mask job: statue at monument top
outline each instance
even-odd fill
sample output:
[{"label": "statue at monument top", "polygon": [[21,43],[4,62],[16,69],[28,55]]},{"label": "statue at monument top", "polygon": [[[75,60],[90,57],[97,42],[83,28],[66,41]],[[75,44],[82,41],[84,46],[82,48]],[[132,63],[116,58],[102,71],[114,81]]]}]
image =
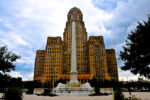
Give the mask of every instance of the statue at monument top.
[{"label": "statue at monument top", "polygon": [[83,19],[83,15],[80,9],[76,7],[74,7],[70,9],[68,13],[68,21],[82,21]]}]

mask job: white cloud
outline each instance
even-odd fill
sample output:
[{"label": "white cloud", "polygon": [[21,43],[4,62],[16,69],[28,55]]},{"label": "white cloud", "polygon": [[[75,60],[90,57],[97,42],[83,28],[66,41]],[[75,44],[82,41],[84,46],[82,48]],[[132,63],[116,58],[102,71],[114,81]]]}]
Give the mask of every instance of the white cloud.
[{"label": "white cloud", "polygon": [[14,33],[10,33],[10,35],[12,39],[13,41],[14,39],[15,44],[20,44],[25,46],[29,46],[29,43],[22,39],[21,36],[17,35]]},{"label": "white cloud", "polygon": [[[34,60],[35,56],[36,55],[30,57],[24,56],[20,58],[22,59],[18,59],[17,62],[17,63],[21,63],[24,64],[22,63],[26,64],[24,63],[28,64],[26,63],[31,64],[33,65],[34,63],[35,58]],[[30,68],[34,66],[27,66],[25,67],[30,67]]]},{"label": "white cloud", "polygon": [[[92,35],[103,35],[106,41],[106,47],[108,43],[110,45],[107,47],[115,48],[117,54],[118,56],[119,52],[124,44],[124,40],[131,29],[135,27],[137,21],[145,19],[147,15],[146,15],[150,10],[149,4],[150,2],[149,0],[140,1],[142,0],[129,0],[126,2],[114,0],[109,1],[114,4],[113,7],[108,7],[109,11],[104,9],[100,9],[94,5],[92,0],[29,0],[19,1],[17,0],[12,2],[10,7],[5,7],[11,16],[4,17],[0,15],[0,21],[2,26],[5,27],[4,29],[0,27],[0,33],[1,37],[0,38],[1,42],[5,43],[11,51],[16,53],[22,56],[20,60],[16,60],[20,63],[32,64],[31,68],[33,69],[35,56],[35,51],[38,49],[45,49],[46,42],[47,36],[61,36],[62,38],[67,18],[67,14],[70,9],[75,6],[81,9],[83,15],[83,19],[89,36]],[[96,0],[100,6],[104,5],[108,6],[107,1],[101,0]],[[32,79],[31,77],[33,73],[28,73],[27,77],[22,76],[25,79]],[[119,70],[119,74],[123,72]],[[120,74],[121,78],[124,74]]]},{"label": "white cloud", "polygon": [[23,81],[32,80],[33,78],[33,72],[29,72],[23,73],[19,71],[12,71],[8,74],[11,76],[16,78],[21,77]]},{"label": "white cloud", "polygon": [[112,45],[109,47],[115,49],[116,54],[119,55],[119,53],[122,49],[123,51],[123,46],[125,46],[125,41],[120,43],[119,43],[115,45]]},{"label": "white cloud", "polygon": [[48,0],[42,1],[44,0],[38,0],[38,2],[35,0],[26,0],[26,1],[21,3],[18,7],[16,14],[15,14],[17,18],[25,18],[29,19],[33,21],[37,21],[41,27],[42,28],[43,28],[44,33],[42,33],[43,35],[48,36],[48,35],[52,36],[56,36],[56,34],[60,36],[61,37],[65,27],[65,23],[67,19],[67,14],[70,9],[75,6],[79,7],[83,13],[84,17],[85,24],[87,29],[87,32],[90,33],[100,35],[108,35],[109,31],[106,30],[103,24],[103,22],[107,21],[112,17],[112,13],[109,13],[103,10],[99,9],[95,7],[94,6],[90,0],[77,0],[74,2],[70,2],[67,0],[61,0],[63,1],[55,0],[56,1]]},{"label": "white cloud", "polygon": [[33,80],[33,72],[28,72],[30,73],[27,73],[22,77],[23,81]]},{"label": "white cloud", "polygon": [[4,21],[2,20],[4,19],[0,18],[0,22]]},{"label": "white cloud", "polygon": [[17,78],[18,77],[23,77],[20,72],[15,71],[11,71],[9,74],[13,77]]},{"label": "white cloud", "polygon": [[119,81],[123,81],[121,80],[127,81],[131,81],[132,80],[137,81],[139,76],[140,75],[135,75],[133,74],[129,71],[122,71],[120,68],[119,71]]}]

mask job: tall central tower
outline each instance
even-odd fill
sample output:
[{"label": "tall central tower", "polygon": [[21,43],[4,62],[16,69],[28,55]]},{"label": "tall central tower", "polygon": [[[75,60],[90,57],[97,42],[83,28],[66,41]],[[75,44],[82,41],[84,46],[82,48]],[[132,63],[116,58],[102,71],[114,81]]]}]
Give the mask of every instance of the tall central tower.
[{"label": "tall central tower", "polygon": [[71,50],[72,40],[72,25],[73,27],[72,23],[75,22],[75,28],[76,32],[75,30],[76,46],[76,54],[77,60],[76,58],[77,66],[77,70],[79,74],[87,74],[89,72],[88,61],[88,49],[87,34],[85,26],[83,21],[83,17],[82,13],[79,8],[73,7],[75,8],[72,8],[69,12],[67,16],[68,18],[67,17],[66,28],[64,29],[63,38],[64,43],[63,46],[63,73],[65,74],[69,74],[71,69],[71,52],[72,48]]}]

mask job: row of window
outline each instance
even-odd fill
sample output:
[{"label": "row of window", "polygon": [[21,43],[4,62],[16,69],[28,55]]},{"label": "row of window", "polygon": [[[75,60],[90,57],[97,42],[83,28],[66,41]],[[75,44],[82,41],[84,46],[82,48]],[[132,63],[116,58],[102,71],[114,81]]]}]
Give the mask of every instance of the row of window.
[{"label": "row of window", "polygon": [[60,49],[59,51],[57,50],[49,50],[51,51],[47,51],[47,53],[61,53]]},{"label": "row of window", "polygon": [[56,78],[58,76],[56,75],[46,75],[46,77]]},{"label": "row of window", "polygon": [[61,65],[58,64],[54,64],[56,65],[52,64],[54,65],[49,64],[51,65],[45,65],[45,67],[57,67]]},{"label": "row of window", "polygon": [[45,52],[38,52],[37,55],[41,55],[45,54]]}]

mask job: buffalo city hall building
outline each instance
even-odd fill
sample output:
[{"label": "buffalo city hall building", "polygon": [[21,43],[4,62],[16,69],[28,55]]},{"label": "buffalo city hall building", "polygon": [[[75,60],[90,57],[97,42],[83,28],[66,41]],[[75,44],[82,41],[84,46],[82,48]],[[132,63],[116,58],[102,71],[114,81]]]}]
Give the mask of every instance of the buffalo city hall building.
[{"label": "buffalo city hall building", "polygon": [[106,49],[105,46],[104,41],[102,36],[90,36],[88,41],[87,36],[87,34],[83,19],[83,15],[79,8],[73,7],[69,12],[67,16],[66,28],[64,30],[63,36],[63,40],[59,37],[49,37],[47,38],[47,42],[45,50],[37,50],[36,54],[34,72],[34,80],[39,80],[42,82],[50,81],[53,88],[57,80],[62,79],[69,81],[70,79],[71,58],[72,30],[72,22],[74,21],[76,25],[75,29],[76,35],[76,41],[77,65],[78,77],[77,77],[81,84],[87,82],[95,77],[98,81],[103,80],[113,80],[118,81],[117,60],[116,62],[115,50],[113,49]]}]

